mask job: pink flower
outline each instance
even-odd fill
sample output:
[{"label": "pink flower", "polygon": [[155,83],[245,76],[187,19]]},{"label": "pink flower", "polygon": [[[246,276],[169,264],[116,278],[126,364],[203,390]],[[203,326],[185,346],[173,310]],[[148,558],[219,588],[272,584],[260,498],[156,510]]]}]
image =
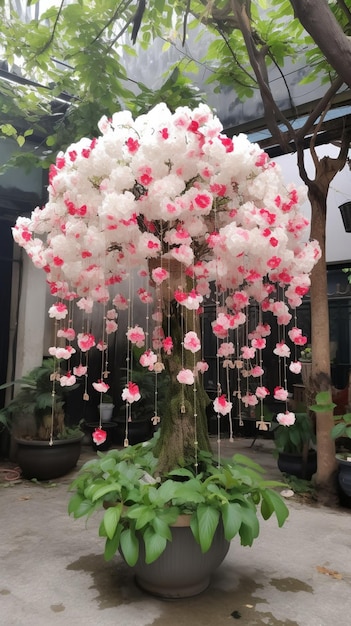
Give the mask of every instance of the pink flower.
[{"label": "pink flower", "polygon": [[245,395],[241,397],[241,399],[245,406],[246,407],[250,406],[254,406],[258,404],[258,400],[256,396],[256,395],[249,393]]},{"label": "pink flower", "polygon": [[184,384],[190,385],[194,384],[194,376],[193,372],[189,369],[182,368],[177,375],[177,379],[179,383]]},{"label": "pink flower", "polygon": [[295,361],[290,363],[289,368],[290,371],[295,374],[299,374],[301,372],[302,366],[300,362],[299,361]]},{"label": "pink flower", "polygon": [[126,334],[129,341],[133,344],[140,348],[144,346],[145,342],[145,334],[143,330],[140,326],[137,325],[132,328],[129,329]]},{"label": "pink flower", "polygon": [[288,391],[283,388],[279,386],[278,386],[274,388],[274,397],[276,400],[285,401],[287,400],[288,395]]},{"label": "pink flower", "polygon": [[263,368],[258,365],[255,365],[250,371],[251,376],[254,377],[258,377],[262,376],[264,372]]},{"label": "pink flower", "polygon": [[154,368],[154,364],[155,364],[157,360],[157,356],[154,352],[149,349],[141,355],[139,360],[140,364],[144,367],[147,367],[151,372]]},{"label": "pink flower", "polygon": [[77,342],[79,347],[82,352],[85,352],[89,350],[96,345],[95,342],[95,336],[89,333],[79,333],[77,336]]},{"label": "pink flower", "polygon": [[279,413],[276,418],[278,423],[283,426],[288,426],[286,427],[292,426],[295,422],[296,418],[294,413],[286,411],[285,413]]},{"label": "pink flower", "polygon": [[102,444],[106,441],[107,433],[106,431],[100,428],[96,428],[92,435],[93,442],[97,445],[101,445]]},{"label": "pink flower", "polygon": [[68,310],[65,304],[61,303],[62,302],[57,302],[50,307],[48,312],[50,318],[54,318],[58,320],[65,319],[68,314]]},{"label": "pink flower", "polygon": [[73,372],[75,376],[82,376],[86,374],[87,372],[87,366],[84,366],[81,364],[73,368]]},{"label": "pink flower", "polygon": [[114,297],[112,302],[117,309],[120,310],[126,310],[128,307],[128,302],[126,298],[122,295],[120,294],[116,294],[116,296]]},{"label": "pink flower", "polygon": [[129,384],[125,387],[122,393],[122,399],[130,404],[136,401],[140,400],[141,396],[138,385],[136,384],[131,381],[127,383]]},{"label": "pink flower", "polygon": [[256,351],[254,347],[244,346],[242,348],[241,346],[242,358],[246,359],[250,359],[254,358],[255,354]]},{"label": "pink flower", "polygon": [[266,340],[262,338],[253,338],[250,345],[256,349],[262,350],[263,349],[266,347]]},{"label": "pink flower", "polygon": [[169,278],[169,273],[166,269],[161,267],[158,267],[152,270],[152,278],[154,282],[156,285],[160,285],[163,281]]},{"label": "pink flower", "polygon": [[264,387],[261,386],[256,388],[255,395],[260,399],[264,399],[270,393],[268,389],[265,387]]},{"label": "pink flower", "polygon": [[223,393],[222,395],[217,397],[214,401],[213,404],[215,412],[220,414],[223,415],[229,414],[232,408],[232,403],[226,400],[226,397]]},{"label": "pink flower", "polygon": [[108,390],[109,389],[109,385],[100,380],[97,382],[93,382],[92,385],[95,390],[100,393],[106,393]]},{"label": "pink flower", "polygon": [[202,295],[195,292],[195,290],[193,290],[187,294],[187,297],[180,303],[184,306],[189,310],[198,310],[203,300],[203,296]]},{"label": "pink flower", "polygon": [[198,361],[196,365],[196,371],[203,374],[204,372],[208,371],[209,367],[208,363],[207,363],[203,361]]},{"label": "pink flower", "polygon": [[115,309],[111,309],[107,311],[106,314],[107,319],[111,319],[112,320],[117,318],[117,311]]},{"label": "pink flower", "polygon": [[294,344],[299,346],[304,345],[307,343],[307,337],[303,336],[302,334],[302,330],[296,327],[293,327],[288,333],[289,337]]},{"label": "pink flower", "polygon": [[188,266],[193,262],[194,258],[194,253],[191,247],[187,245],[183,244],[180,245],[180,246],[172,249],[171,252],[172,256],[180,262],[187,266]]},{"label": "pink flower", "polygon": [[96,344],[96,348],[101,352],[105,351],[106,350],[108,346],[107,343],[101,340]]},{"label": "pink flower", "polygon": [[60,337],[65,338],[69,341],[71,341],[75,339],[76,334],[74,329],[72,328],[68,328],[64,329],[59,329],[57,333],[57,337]]},{"label": "pink flower", "polygon": [[162,346],[166,354],[169,355],[172,353],[173,347],[173,342],[172,337],[168,336],[169,337],[165,337],[162,342]]},{"label": "pink flower", "polygon": [[60,377],[60,384],[62,387],[67,386],[73,386],[76,382],[76,377],[69,372],[67,374]]},{"label": "pink flower", "polygon": [[106,328],[106,335],[111,334],[117,331],[118,327],[118,325],[115,321],[110,319],[106,319],[105,330]]},{"label": "pink flower", "polygon": [[54,347],[50,347],[48,351],[51,356],[55,356],[58,359],[63,359],[67,360],[71,358],[72,354],[76,353],[76,350],[71,346],[67,346],[66,348]]},{"label": "pink flower", "polygon": [[92,298],[81,298],[77,303],[77,307],[82,310],[83,310],[88,314],[90,314],[92,312],[93,308],[93,302]]},{"label": "pink flower", "polygon": [[223,357],[227,357],[235,353],[233,342],[222,342],[218,349],[217,354],[217,356]]},{"label": "pink flower", "polygon": [[272,352],[280,357],[290,357],[290,348],[282,341],[278,343],[277,342],[276,347]]},{"label": "pink flower", "polygon": [[201,344],[196,332],[192,331],[190,331],[185,335],[184,340],[184,348],[194,353],[198,352],[201,348]]}]

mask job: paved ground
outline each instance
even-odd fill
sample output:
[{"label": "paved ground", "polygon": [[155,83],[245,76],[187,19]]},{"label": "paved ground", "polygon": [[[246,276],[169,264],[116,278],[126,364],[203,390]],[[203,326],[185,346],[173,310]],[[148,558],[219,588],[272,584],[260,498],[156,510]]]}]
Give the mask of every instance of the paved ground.
[{"label": "paved ground", "polygon": [[[67,488],[75,472],[52,484],[37,484],[27,481],[4,482],[4,472],[0,474],[0,626],[7,626],[180,626],[228,626],[236,624],[244,626],[351,626],[351,509],[328,509],[304,503],[295,498],[287,500],[291,514],[283,529],[278,529],[274,520],[262,523],[260,536],[251,549],[242,547],[235,539],[224,562],[214,575],[210,588],[196,598],[168,601],[155,598],[137,588],[130,572],[119,557],[107,563],[102,559],[103,541],[97,534],[98,520],[93,517],[87,523],[68,517],[66,510],[69,496]],[[250,449],[251,440],[239,440],[233,444],[225,443],[224,453],[230,448],[248,454],[264,466],[271,477],[280,476],[272,455],[272,441],[260,440]],[[89,447],[84,449],[78,468],[93,453]]]}]

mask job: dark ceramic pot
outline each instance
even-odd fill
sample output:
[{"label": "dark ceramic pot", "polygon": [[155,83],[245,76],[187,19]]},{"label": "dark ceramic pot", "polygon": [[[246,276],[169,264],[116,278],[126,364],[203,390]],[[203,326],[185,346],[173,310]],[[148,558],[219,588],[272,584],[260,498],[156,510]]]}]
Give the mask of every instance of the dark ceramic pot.
[{"label": "dark ceramic pot", "polygon": [[172,541],[167,542],[166,549],[157,560],[150,564],[145,563],[144,541],[140,540],[140,554],[137,564],[133,567],[137,584],[144,590],[154,595],[166,598],[185,598],[200,594],[209,586],[212,574],[223,561],[229,549],[230,543],[225,539],[223,526],[219,525],[215,533],[211,547],[206,553],[202,552],[200,547],[195,540],[189,526],[189,516],[181,515],[178,524],[186,524],[171,527]]},{"label": "dark ceramic pot", "polygon": [[[153,433],[152,423],[149,417],[144,419],[140,419],[128,422],[128,439],[129,445],[134,445],[150,439]],[[126,425],[125,420],[117,419],[115,423],[117,428],[114,433],[115,441],[116,445],[123,445],[126,437]]]},{"label": "dark ceramic pot", "polygon": [[336,455],[338,463],[338,479],[339,485],[342,491],[346,496],[351,497],[351,459],[350,461],[345,457],[351,458],[351,452],[347,455]]},{"label": "dark ceramic pot", "polygon": [[91,444],[94,450],[107,451],[112,446],[115,441],[115,432],[117,427],[116,423],[112,422],[103,422],[101,427],[106,433],[106,439],[104,443],[98,445],[94,443],[92,436],[96,428],[99,428],[99,422],[89,422],[84,425],[84,431],[89,435]]},{"label": "dark ceramic pot", "polygon": [[283,452],[279,452],[278,457],[278,467],[281,472],[292,475],[305,480],[310,480],[317,469],[317,454],[315,450],[309,450],[307,461],[304,465],[302,454],[296,454]]},{"label": "dark ceramic pot", "polygon": [[26,479],[51,480],[63,476],[75,467],[81,452],[82,436],[69,439],[54,440],[51,446],[48,441],[31,440],[16,438],[17,452],[17,462],[21,469],[22,474]]}]

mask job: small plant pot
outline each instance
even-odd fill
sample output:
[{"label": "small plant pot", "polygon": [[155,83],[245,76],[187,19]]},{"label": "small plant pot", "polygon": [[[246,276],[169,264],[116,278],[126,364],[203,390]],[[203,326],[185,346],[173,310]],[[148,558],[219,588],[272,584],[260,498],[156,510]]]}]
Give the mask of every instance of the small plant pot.
[{"label": "small plant pot", "polygon": [[351,497],[351,460],[346,460],[349,458],[351,459],[351,452],[344,455],[336,455],[337,460],[338,464],[338,479],[339,485],[342,491],[346,496]]},{"label": "small plant pot", "polygon": [[279,452],[277,461],[279,470],[283,473],[289,474],[305,480],[310,480],[317,469],[317,454],[315,450],[310,450],[305,464],[302,454],[296,454],[284,452]]},{"label": "small plant pot", "polygon": [[[141,442],[149,440],[152,436],[153,432],[152,424],[150,418],[146,418],[144,419],[140,419],[128,422],[128,439],[129,445],[134,445]],[[117,419],[115,423],[116,425],[116,430],[114,431],[115,443],[118,445],[123,445],[124,441],[126,438],[126,424],[125,420],[121,419]]]},{"label": "small plant pot", "polygon": [[107,422],[111,421],[113,413],[114,405],[113,403],[109,403],[105,402],[107,403],[100,403],[98,406],[101,419],[102,422]]}]

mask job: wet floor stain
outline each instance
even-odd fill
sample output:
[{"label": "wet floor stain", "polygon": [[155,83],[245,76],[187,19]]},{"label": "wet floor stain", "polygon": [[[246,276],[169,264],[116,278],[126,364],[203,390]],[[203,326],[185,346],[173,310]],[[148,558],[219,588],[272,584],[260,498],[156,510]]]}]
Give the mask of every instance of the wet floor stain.
[{"label": "wet floor stain", "polygon": [[251,576],[240,577],[234,576],[231,584],[226,581],[226,587],[224,591],[220,579],[214,576],[212,584],[206,591],[197,596],[183,599],[169,600],[150,595],[139,588],[135,582],[132,570],[119,558],[106,562],[102,555],[89,554],[81,557],[67,566],[67,570],[87,573],[92,577],[89,586],[92,601],[97,603],[99,610],[130,605],[147,606],[157,608],[159,617],[151,621],[145,616],[145,621],[141,620],[140,624],[156,626],[206,626],[228,626],[232,625],[251,626],[302,626],[292,619],[277,619],[274,615],[274,607],[268,605],[266,594],[267,587],[270,585],[282,593],[289,592],[303,592],[314,593],[311,586],[295,578],[267,579],[264,573],[254,570]]},{"label": "wet floor stain", "polygon": [[10,595],[10,593],[11,593],[9,589],[7,589],[3,588],[5,589],[0,589],[0,595]]},{"label": "wet floor stain", "polygon": [[285,592],[302,592],[313,593],[313,588],[308,584],[298,579],[290,577],[284,578],[270,579],[270,584],[275,587],[278,591]]},{"label": "wet floor stain", "polygon": [[99,609],[103,610],[109,608],[132,603],[144,598],[146,594],[139,589],[135,584],[132,570],[121,560],[105,561],[102,555],[89,554],[84,556],[73,562],[66,567],[67,570],[80,571],[90,574],[92,581],[88,588],[91,590],[91,598],[98,602]]},{"label": "wet floor stain", "polygon": [[59,613],[64,611],[65,610],[65,606],[61,603],[59,604],[51,605],[50,608],[54,613]]}]

